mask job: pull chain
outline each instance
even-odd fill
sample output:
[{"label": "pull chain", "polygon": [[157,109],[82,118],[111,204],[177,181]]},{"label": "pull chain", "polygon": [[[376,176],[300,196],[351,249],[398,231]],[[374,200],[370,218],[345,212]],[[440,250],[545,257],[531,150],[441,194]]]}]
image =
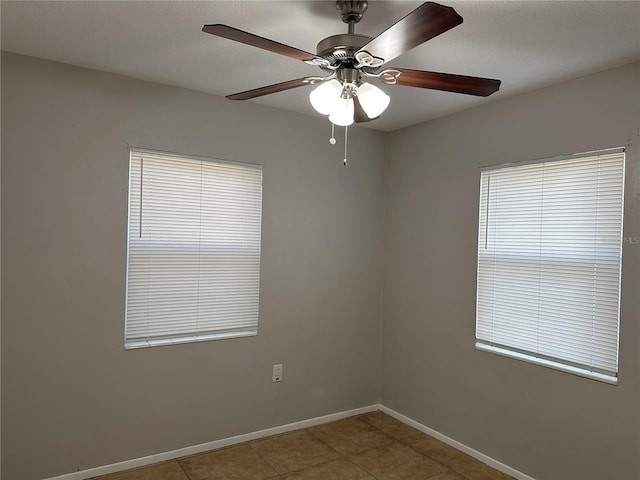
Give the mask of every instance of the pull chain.
[{"label": "pull chain", "polygon": [[336,140],[334,134],[334,130],[335,126],[331,121],[331,136],[329,140],[329,142],[331,145],[335,145],[336,144]]},{"label": "pull chain", "polygon": [[345,126],[345,141],[344,156],[343,165],[346,166],[347,166],[347,155],[348,137],[348,133],[347,135],[348,130],[348,126]]}]

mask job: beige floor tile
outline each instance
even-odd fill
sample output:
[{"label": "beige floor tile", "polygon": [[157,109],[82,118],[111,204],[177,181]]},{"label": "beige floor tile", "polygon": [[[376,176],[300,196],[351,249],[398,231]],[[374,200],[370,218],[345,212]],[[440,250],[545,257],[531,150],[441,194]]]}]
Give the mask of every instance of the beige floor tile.
[{"label": "beige floor tile", "polygon": [[410,446],[430,458],[446,466],[462,475],[468,480],[509,480],[514,478],[496,470],[468,455],[430,436],[421,433],[403,440],[403,443]]},{"label": "beige floor tile", "polygon": [[513,480],[513,477],[510,476],[492,468],[486,465],[482,465],[484,466],[476,468],[475,469],[462,472],[462,475],[468,480]]},{"label": "beige floor tile", "polygon": [[169,462],[143,467],[109,475],[97,477],[93,480],[188,480],[187,477],[180,466],[176,461]]},{"label": "beige floor tile", "polygon": [[456,472],[464,475],[466,472],[479,471],[483,470],[486,465],[478,460],[452,447],[447,445],[446,448],[436,449],[426,451],[424,454],[428,457]]},{"label": "beige floor tile", "polygon": [[379,429],[388,435],[398,440],[413,436],[421,432],[380,411],[364,414],[359,417],[362,420]]},{"label": "beige floor tile", "polygon": [[349,459],[358,465],[372,475],[377,479],[392,480],[422,480],[446,471],[447,469],[440,464],[427,458],[423,455],[411,448],[399,443],[394,443],[389,445],[365,451],[359,454],[350,456]]},{"label": "beige floor tile", "polygon": [[279,473],[287,473],[326,462],[330,460],[336,459],[340,456],[325,443],[306,430],[302,430],[252,442],[250,445],[257,453]]},{"label": "beige floor tile", "polygon": [[270,466],[248,445],[241,445],[179,459],[180,464],[191,480],[263,480],[277,477],[278,473]]},{"label": "beige floor tile", "polygon": [[355,454],[365,450],[386,445],[393,442],[393,439],[367,423],[357,418],[352,417],[346,419],[310,428],[309,430],[321,440],[333,448],[341,454],[346,455]]},{"label": "beige floor tile", "polygon": [[345,459],[339,459],[311,467],[295,472],[283,475],[283,479],[288,480],[376,480],[356,465]]},{"label": "beige floor tile", "polygon": [[401,440],[406,444],[419,451],[420,452],[425,453],[431,450],[441,449],[445,449],[450,446],[443,442],[423,433],[418,433],[418,434]]}]

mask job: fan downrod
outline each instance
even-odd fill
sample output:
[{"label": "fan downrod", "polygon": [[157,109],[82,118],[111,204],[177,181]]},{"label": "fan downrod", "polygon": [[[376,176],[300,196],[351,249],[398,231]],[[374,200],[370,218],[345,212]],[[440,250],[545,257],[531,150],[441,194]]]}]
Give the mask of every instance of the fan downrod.
[{"label": "fan downrod", "polygon": [[333,64],[338,63],[351,65],[354,63],[353,58],[353,54],[373,39],[367,36],[355,34],[355,24],[361,20],[368,7],[368,1],[364,0],[354,1],[336,0],[336,8],[340,13],[343,22],[348,23],[348,33],[335,35],[326,38],[320,41],[317,46],[317,55],[327,59]]},{"label": "fan downrod", "polygon": [[350,1],[336,0],[336,9],[340,12],[343,22],[348,23],[348,33],[353,34],[355,30],[355,23],[358,23],[362,18],[364,13],[368,7],[368,1],[364,0]]}]

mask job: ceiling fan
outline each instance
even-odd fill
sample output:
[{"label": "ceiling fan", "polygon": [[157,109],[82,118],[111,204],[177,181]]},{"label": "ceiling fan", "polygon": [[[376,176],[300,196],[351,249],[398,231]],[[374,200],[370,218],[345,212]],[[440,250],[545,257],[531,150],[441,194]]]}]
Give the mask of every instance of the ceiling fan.
[{"label": "ceiling fan", "polygon": [[348,32],[327,37],[318,43],[316,55],[311,53],[222,24],[204,25],[202,30],[207,33],[280,54],[319,68],[324,72],[324,76],[307,76],[226,96],[230,100],[246,100],[307,85],[321,84],[310,93],[310,101],[318,112],[328,116],[333,124],[347,126],[353,123],[367,122],[376,118],[387,108],[390,99],[382,90],[364,80],[377,79],[385,84],[424,88],[480,96],[489,96],[500,88],[500,80],[400,68],[388,68],[385,64],[404,53],[462,23],[463,19],[453,8],[430,2],[426,2],[374,38],[355,33],[355,24],[361,20],[368,7],[368,1],[345,1],[337,0],[335,5],[344,22],[348,24]]}]

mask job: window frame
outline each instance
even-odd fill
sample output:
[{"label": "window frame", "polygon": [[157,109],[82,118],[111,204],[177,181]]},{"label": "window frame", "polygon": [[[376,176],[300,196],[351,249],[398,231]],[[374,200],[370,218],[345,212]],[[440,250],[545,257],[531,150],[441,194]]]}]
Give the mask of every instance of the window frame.
[{"label": "window frame", "polygon": [[[130,146],[128,163],[129,169],[127,197],[127,236],[124,331],[124,346],[126,350],[169,345],[254,336],[258,335],[261,267],[262,259],[261,253],[262,233],[263,186],[263,164],[226,160]],[[258,211],[257,230],[252,232],[257,236],[257,265],[257,284],[254,291],[256,307],[254,327],[229,330],[221,329],[217,332],[201,333],[186,330],[181,334],[156,335],[143,340],[131,339],[129,332],[129,295],[131,283],[130,265],[132,248],[131,249],[132,218],[136,216],[132,210],[132,188],[134,155],[146,155],[170,161],[200,162],[204,165],[209,164],[242,168],[257,172],[259,177],[257,190],[253,191],[253,195],[259,195],[259,200],[254,206]],[[142,199],[144,184],[141,172],[139,194]],[[183,247],[189,244],[184,242],[168,243],[169,248],[177,245]],[[237,252],[236,243],[231,244],[231,251]],[[198,247],[200,252],[205,251],[201,243]],[[140,204],[140,216],[142,216],[142,202]],[[218,253],[227,249],[215,249]],[[202,207],[202,198],[198,205]],[[186,252],[182,247],[179,252]],[[142,227],[140,222],[140,227],[142,235]]]},{"label": "window frame", "polygon": [[[622,280],[622,262],[624,242],[624,216],[625,194],[626,152],[624,147],[620,147],[550,158],[481,167],[478,219],[476,299],[475,338],[475,346],[477,350],[485,351],[535,364],[614,385],[619,384],[620,373],[619,369],[621,284]],[[479,320],[481,277],[481,243],[488,233],[483,231],[482,225],[488,229],[489,221],[489,206],[483,212],[483,206],[489,202],[483,202],[483,177],[486,172],[495,171],[506,168],[515,168],[538,164],[549,164],[553,162],[568,160],[579,160],[584,158],[604,156],[614,154],[621,154],[620,203],[620,226],[619,248],[617,287],[617,306],[616,355],[615,369],[614,373],[600,371],[596,368],[586,368],[582,365],[569,360],[520,349],[516,346],[494,343],[479,335]],[[561,261],[571,260],[571,256],[565,256]],[[539,265],[545,263],[539,258]],[[486,215],[484,222],[482,216]]]}]

